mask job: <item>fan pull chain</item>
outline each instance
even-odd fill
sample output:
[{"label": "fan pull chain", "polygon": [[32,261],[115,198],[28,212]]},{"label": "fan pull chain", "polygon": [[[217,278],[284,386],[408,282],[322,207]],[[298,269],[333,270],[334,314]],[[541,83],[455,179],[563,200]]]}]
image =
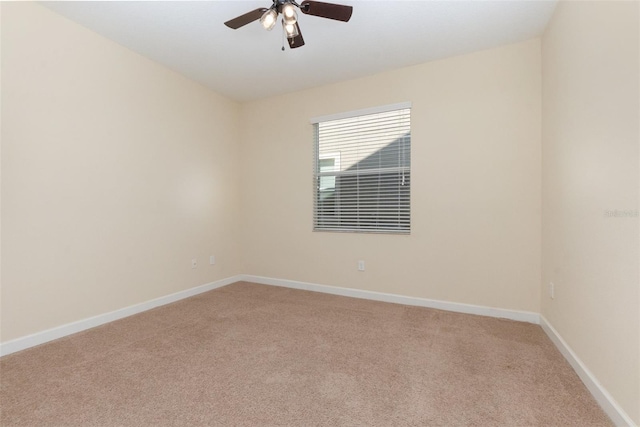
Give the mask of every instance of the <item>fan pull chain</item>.
[{"label": "fan pull chain", "polygon": [[282,46],[281,50],[284,51],[285,51],[284,42],[285,44],[285,29],[283,24],[282,29]]}]

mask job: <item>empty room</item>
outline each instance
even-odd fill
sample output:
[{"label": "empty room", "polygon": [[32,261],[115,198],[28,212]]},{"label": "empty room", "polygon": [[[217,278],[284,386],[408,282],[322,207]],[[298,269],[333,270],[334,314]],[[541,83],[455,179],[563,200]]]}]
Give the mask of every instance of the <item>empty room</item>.
[{"label": "empty room", "polygon": [[343,1],[245,0],[241,1],[155,1],[0,2],[0,425],[12,426],[640,426],[640,1]]}]

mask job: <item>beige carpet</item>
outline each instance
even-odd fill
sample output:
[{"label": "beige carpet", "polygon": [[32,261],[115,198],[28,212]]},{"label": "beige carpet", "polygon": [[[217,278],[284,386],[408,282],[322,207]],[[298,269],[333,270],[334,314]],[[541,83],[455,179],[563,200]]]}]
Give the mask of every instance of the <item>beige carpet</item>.
[{"label": "beige carpet", "polygon": [[1,425],[8,426],[187,426],[191,425],[254,426],[598,426],[611,424],[567,363],[537,325],[246,283],[238,283],[0,359],[0,383]]}]

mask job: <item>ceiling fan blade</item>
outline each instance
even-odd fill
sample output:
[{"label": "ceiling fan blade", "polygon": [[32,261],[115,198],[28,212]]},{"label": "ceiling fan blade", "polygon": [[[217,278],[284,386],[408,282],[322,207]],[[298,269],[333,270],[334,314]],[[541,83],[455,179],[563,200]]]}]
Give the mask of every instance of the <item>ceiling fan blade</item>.
[{"label": "ceiling fan blade", "polygon": [[230,28],[237,29],[252,22],[261,18],[261,16],[269,9],[263,8],[259,8],[237,17],[226,22],[224,24]]},{"label": "ceiling fan blade", "polygon": [[296,26],[298,33],[298,35],[292,38],[288,38],[289,45],[291,49],[297,48],[303,46],[305,43],[298,24],[296,21],[295,27]]},{"label": "ceiling fan blade", "polygon": [[348,6],[336,4],[307,0],[305,0],[300,5],[300,9],[303,13],[315,16],[346,22],[350,20],[353,10],[352,6]]}]

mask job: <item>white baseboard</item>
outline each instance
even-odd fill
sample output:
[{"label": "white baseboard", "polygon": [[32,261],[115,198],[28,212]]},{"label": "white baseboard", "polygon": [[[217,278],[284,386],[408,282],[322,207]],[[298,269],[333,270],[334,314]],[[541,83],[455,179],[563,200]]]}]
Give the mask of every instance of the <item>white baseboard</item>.
[{"label": "white baseboard", "polygon": [[156,307],[168,304],[205,292],[234,283],[241,280],[238,275],[232,277],[220,280],[165,296],[85,319],[63,325],[54,328],[8,341],[0,344],[0,356],[6,355],[32,347],[60,338],[92,328],[97,326],[149,310]]},{"label": "white baseboard", "polygon": [[238,275],[193,288],[113,311],[53,328],[5,342],[0,344],[0,356],[7,355],[57,339],[155,308],[164,305],[240,281],[247,281],[261,284],[306,290],[350,297],[417,306],[432,308],[455,312],[502,318],[538,324],[540,316],[536,313],[502,309],[404,296],[395,294],[329,286],[302,282],[249,275]]},{"label": "white baseboard", "polygon": [[547,320],[544,316],[540,315],[540,325],[551,340],[569,363],[601,407],[610,418],[616,426],[627,426],[632,427],[636,425],[631,418],[620,406],[605,388],[599,382],[591,372],[578,357],[560,335]]},{"label": "white baseboard", "polygon": [[239,275],[241,280],[260,284],[284,287],[344,296],[393,303],[431,308],[455,312],[469,314],[501,318],[537,324],[539,324],[539,313],[504,309],[459,303],[450,302],[385,293],[349,288],[345,288],[288,280],[249,275]]}]

